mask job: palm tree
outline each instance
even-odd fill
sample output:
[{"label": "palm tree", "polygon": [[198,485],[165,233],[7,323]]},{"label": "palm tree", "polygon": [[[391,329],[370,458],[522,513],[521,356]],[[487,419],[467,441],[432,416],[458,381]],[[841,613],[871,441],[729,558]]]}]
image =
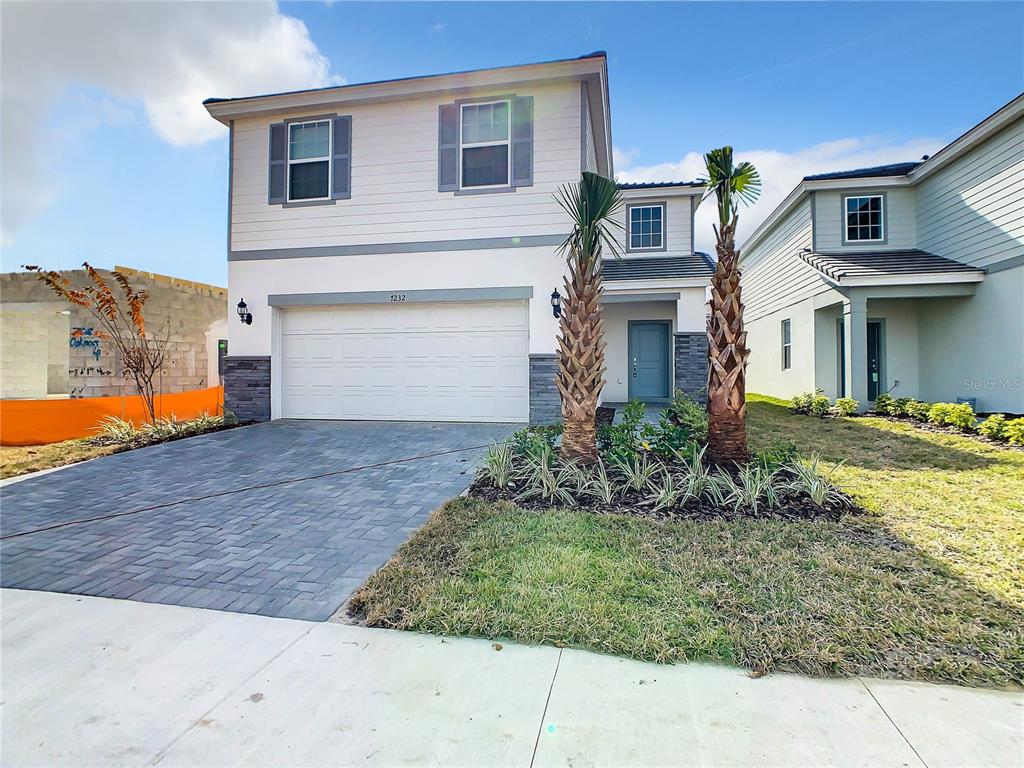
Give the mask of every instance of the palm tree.
[{"label": "palm tree", "polygon": [[708,323],[709,359],[707,410],[709,418],[708,448],[711,459],[716,462],[744,461],[749,458],[745,428],[745,369],[749,353],[746,343],[741,296],[739,257],[734,241],[738,218],[739,204],[752,204],[760,194],[761,182],[757,169],[749,162],[734,164],[732,146],[726,146],[704,154],[707,173],[705,199],[713,195],[717,198],[718,225],[715,229],[716,239],[717,267],[711,281],[711,305]]},{"label": "palm tree", "polygon": [[573,221],[573,230],[559,249],[559,254],[566,258],[568,269],[564,281],[566,300],[560,319],[559,352],[559,370],[555,383],[561,395],[564,428],[561,455],[566,460],[594,461],[597,457],[595,418],[598,400],[604,384],[604,343],[600,303],[602,288],[602,260],[605,249],[618,259],[620,250],[614,230],[625,228],[616,216],[622,205],[622,197],[614,181],[591,172],[583,172],[579,182],[566,185],[559,189],[556,199]]}]

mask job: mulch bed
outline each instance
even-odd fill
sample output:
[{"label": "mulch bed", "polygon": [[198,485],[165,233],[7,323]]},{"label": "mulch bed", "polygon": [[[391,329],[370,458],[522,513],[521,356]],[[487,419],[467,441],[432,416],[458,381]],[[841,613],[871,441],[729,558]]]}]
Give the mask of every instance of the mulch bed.
[{"label": "mulch bed", "polygon": [[1013,445],[1005,441],[991,439],[979,433],[964,431],[954,427],[932,424],[928,422],[923,422],[910,418],[889,416],[871,412],[863,415],[895,423],[909,424],[922,430],[934,433],[954,435],[968,438],[987,445],[1013,450],[1024,451],[1024,446]]},{"label": "mulch bed", "polygon": [[[760,511],[757,515],[748,510],[716,506],[704,500],[691,499],[681,506],[665,509],[654,509],[654,505],[645,495],[629,490],[610,505],[591,499],[577,503],[576,508],[604,515],[624,515],[642,518],[664,523],[679,520],[709,521],[747,519],[778,519],[788,521],[819,520],[837,521],[845,514],[865,514],[864,510],[845,495],[843,503],[822,508],[805,495],[787,491],[781,493],[781,505],[774,509]],[[516,489],[499,489],[478,477],[469,488],[468,495],[487,501],[509,501],[524,509],[549,509],[556,505],[542,499],[516,500]]]}]

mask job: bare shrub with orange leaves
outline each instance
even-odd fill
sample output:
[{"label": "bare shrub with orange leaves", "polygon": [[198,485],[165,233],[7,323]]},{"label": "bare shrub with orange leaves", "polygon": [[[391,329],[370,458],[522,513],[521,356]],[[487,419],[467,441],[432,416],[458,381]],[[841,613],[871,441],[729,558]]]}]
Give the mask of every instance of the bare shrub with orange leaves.
[{"label": "bare shrub with orange leaves", "polygon": [[86,261],[83,266],[92,284],[75,286],[59,272],[45,270],[37,266],[30,265],[23,267],[34,274],[54,292],[73,305],[87,309],[103,330],[102,338],[110,341],[118,352],[126,378],[131,378],[144,402],[150,423],[156,423],[154,379],[166,363],[170,326],[169,321],[161,334],[152,334],[147,331],[143,312],[150,293],[145,290],[137,290],[123,273],[116,271],[110,272],[124,296],[118,296],[99,272]]}]

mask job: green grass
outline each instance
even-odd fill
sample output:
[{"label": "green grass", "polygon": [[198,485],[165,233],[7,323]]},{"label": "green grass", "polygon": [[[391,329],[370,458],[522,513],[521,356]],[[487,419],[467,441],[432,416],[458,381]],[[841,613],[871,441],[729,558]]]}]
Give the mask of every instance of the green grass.
[{"label": "green grass", "polygon": [[764,398],[751,398],[748,416],[752,445],[763,448],[780,439],[793,440],[805,455],[819,450],[828,463],[846,459],[835,477],[871,514],[832,522],[727,521],[660,524],[636,518],[560,510],[538,512],[468,499],[449,501],[356,595],[352,603],[372,625],[582,647],[654,661],[708,659],[732,662],[757,670],[788,669],[816,675],[860,674],[998,686],[1024,683],[1024,453],[876,419],[820,420],[798,416]]},{"label": "green grass", "polygon": [[91,444],[87,439],[75,439],[46,445],[26,446],[0,446],[0,478],[14,477],[42,470],[79,462],[112,453],[119,449],[114,446],[100,446]]}]

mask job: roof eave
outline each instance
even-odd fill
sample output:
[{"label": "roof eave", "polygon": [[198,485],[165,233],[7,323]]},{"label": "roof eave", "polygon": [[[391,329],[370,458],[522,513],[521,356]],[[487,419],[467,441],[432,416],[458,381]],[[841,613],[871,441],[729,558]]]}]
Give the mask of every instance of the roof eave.
[{"label": "roof eave", "polygon": [[[440,93],[454,95],[485,88],[498,90],[519,87],[526,83],[549,83],[565,81],[593,80],[602,94],[606,94],[607,72],[604,54],[583,58],[402,79],[225,100],[205,100],[204,105],[211,116],[226,125],[233,119],[294,111],[313,110],[333,106],[389,101],[428,96]],[[607,116],[607,99],[602,107]],[[610,141],[605,154],[610,155]]]}]

